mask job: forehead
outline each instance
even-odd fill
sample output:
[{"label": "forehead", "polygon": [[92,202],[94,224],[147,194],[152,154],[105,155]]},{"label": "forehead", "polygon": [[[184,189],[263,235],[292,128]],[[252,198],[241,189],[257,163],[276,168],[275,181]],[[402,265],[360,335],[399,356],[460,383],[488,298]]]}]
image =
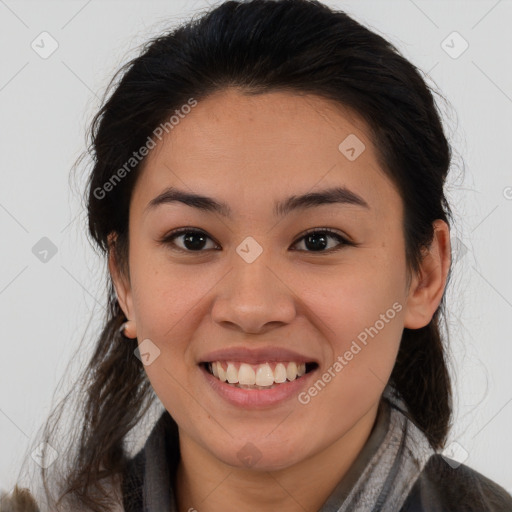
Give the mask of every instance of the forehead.
[{"label": "forehead", "polygon": [[286,92],[275,92],[253,95],[231,88],[213,94],[201,101],[170,130],[147,156],[138,179],[133,199],[142,208],[166,187],[174,186],[204,195],[214,196],[237,207],[256,202],[272,204],[274,200],[294,193],[301,194],[332,186],[344,186],[365,198],[376,216],[385,214],[384,204],[400,202],[400,198],[393,184],[380,168],[367,125],[356,113],[333,102],[311,95],[299,95]]}]

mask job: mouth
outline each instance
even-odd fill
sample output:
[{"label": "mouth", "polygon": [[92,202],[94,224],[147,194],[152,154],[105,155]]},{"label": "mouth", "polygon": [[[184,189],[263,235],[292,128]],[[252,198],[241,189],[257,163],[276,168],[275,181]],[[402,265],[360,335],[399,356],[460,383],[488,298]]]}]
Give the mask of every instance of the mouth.
[{"label": "mouth", "polygon": [[284,362],[266,362],[258,364],[251,364],[246,362],[236,361],[210,361],[200,363],[200,366],[204,368],[207,372],[219,381],[224,383],[234,388],[257,390],[267,390],[275,388],[287,383],[302,379],[305,375],[310,373],[318,368],[317,362],[298,362],[292,361]]}]

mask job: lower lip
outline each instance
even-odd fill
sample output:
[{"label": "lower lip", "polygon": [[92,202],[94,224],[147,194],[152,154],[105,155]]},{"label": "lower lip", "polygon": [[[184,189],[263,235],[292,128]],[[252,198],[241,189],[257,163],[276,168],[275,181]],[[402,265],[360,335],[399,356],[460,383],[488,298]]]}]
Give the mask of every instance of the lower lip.
[{"label": "lower lip", "polygon": [[318,370],[318,367],[293,381],[280,384],[273,388],[269,389],[245,389],[236,387],[221,381],[210,373],[203,365],[199,365],[199,367],[212,389],[228,402],[239,407],[249,409],[260,408],[264,408],[278,404],[298,395],[302,389],[308,385],[312,375]]}]

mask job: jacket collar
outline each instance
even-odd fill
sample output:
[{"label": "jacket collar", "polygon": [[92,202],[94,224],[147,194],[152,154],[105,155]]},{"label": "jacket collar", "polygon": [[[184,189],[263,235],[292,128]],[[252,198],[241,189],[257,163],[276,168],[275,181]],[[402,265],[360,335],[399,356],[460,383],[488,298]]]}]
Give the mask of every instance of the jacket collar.
[{"label": "jacket collar", "polygon": [[[319,512],[343,512],[347,510],[369,511],[376,510],[398,510],[406,498],[413,484],[434,451],[430,446],[425,436],[408,418],[405,404],[388,385],[381,399],[375,424],[367,441],[352,466],[327,499]],[[180,457],[178,427],[168,411],[164,411],[153,428],[144,446],[130,462],[129,468],[123,481],[123,502],[126,512],[158,512],[164,510],[171,512],[178,512],[173,488]]]}]

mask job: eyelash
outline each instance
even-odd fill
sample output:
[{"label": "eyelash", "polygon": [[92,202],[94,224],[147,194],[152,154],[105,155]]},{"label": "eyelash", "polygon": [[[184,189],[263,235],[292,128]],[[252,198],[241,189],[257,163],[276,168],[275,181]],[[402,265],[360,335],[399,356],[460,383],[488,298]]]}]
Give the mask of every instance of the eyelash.
[{"label": "eyelash", "polygon": [[[356,244],[351,242],[330,228],[314,228],[305,233],[292,244],[295,245],[309,235],[321,233],[322,234],[328,234],[330,237],[335,238],[341,243],[339,247],[321,251],[309,251],[305,250],[302,252],[330,254],[339,251],[345,246],[355,246]],[[179,229],[172,231],[163,237],[159,242],[164,245],[174,246],[172,250],[188,253],[196,253],[205,252],[205,250],[192,251],[178,247],[174,244],[173,240],[181,235],[193,233],[204,235],[211,240],[214,240],[203,231],[193,228],[179,228]]]}]

